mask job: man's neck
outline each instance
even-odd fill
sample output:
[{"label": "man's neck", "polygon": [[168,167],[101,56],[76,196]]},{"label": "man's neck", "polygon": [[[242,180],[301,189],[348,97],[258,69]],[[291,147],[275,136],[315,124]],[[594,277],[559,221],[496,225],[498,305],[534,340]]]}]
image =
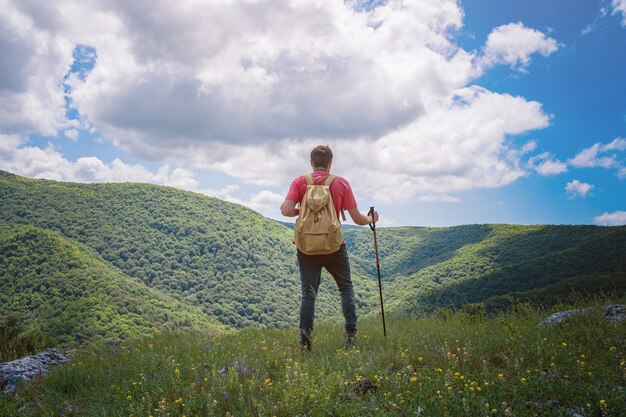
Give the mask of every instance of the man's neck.
[{"label": "man's neck", "polygon": [[328,172],[328,169],[319,167],[318,168],[314,168],[314,172]]}]

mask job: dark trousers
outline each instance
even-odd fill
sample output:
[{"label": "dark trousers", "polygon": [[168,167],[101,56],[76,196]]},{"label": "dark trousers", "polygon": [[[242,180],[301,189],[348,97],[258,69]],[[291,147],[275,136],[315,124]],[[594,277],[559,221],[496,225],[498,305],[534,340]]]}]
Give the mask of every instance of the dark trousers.
[{"label": "dark trousers", "polygon": [[335,279],[341,298],[341,306],[345,321],[345,328],[347,332],[356,331],[357,321],[354,292],[351,277],[349,259],[344,243],[337,252],[326,255],[307,255],[298,250],[297,257],[300,271],[301,285],[300,330],[302,342],[310,342],[313,328],[315,307],[315,303],[321,279],[322,268],[326,269]]}]

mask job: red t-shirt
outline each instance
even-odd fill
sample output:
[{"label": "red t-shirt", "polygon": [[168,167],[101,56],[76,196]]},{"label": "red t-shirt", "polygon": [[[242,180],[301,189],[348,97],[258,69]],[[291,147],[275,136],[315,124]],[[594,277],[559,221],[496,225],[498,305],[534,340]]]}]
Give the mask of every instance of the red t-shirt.
[{"label": "red t-shirt", "polygon": [[[357,204],[349,182],[341,176],[337,176],[329,188],[333,201],[337,216],[340,220],[340,210],[348,211],[357,207]],[[307,184],[304,176],[300,176],[293,181],[287,194],[286,198],[297,204],[302,202],[306,191]],[[324,171],[317,171],[312,173],[313,179],[315,184],[322,184],[330,174]]]}]

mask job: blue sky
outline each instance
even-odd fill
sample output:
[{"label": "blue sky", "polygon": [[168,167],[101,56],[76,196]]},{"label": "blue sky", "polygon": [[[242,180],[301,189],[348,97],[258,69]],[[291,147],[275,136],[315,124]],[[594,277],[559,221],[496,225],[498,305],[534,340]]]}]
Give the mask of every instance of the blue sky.
[{"label": "blue sky", "polygon": [[381,215],[381,225],[447,226],[474,223],[626,225],[626,36],[626,0],[577,1],[441,0],[377,2],[304,2],[285,0],[270,2],[150,2],[96,1],[84,4],[63,0],[56,2],[11,2],[0,14],[3,26],[0,41],[0,169],[30,177],[83,182],[152,182],[190,190],[246,205],[269,217],[281,219],[278,208],[292,179],[308,169],[308,151],[317,144],[329,144],[335,151],[334,172],[350,179],[363,212],[375,204]]}]

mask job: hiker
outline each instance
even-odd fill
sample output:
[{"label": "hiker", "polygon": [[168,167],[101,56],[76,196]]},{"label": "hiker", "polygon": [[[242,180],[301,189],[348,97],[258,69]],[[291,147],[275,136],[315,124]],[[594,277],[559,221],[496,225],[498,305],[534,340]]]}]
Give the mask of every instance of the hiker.
[{"label": "hiker", "polygon": [[[292,183],[286,197],[281,206],[281,214],[288,217],[300,216],[296,223],[296,232],[297,258],[300,272],[301,284],[300,326],[300,346],[302,350],[310,351],[312,347],[311,335],[313,328],[315,303],[321,279],[322,268],[326,269],[334,278],[341,296],[341,306],[345,321],[346,346],[353,344],[357,329],[357,321],[354,292],[350,272],[350,266],[345,244],[341,236],[339,213],[347,210],[356,225],[366,225],[378,220],[378,213],[374,211],[372,215],[364,215],[359,210],[349,182],[344,177],[330,175],[333,153],[329,147],[320,145],[311,150],[310,161],[313,173],[296,178]],[[308,226],[306,222],[318,222],[318,224],[337,224],[337,236],[327,237],[324,244],[326,251],[315,247],[311,252],[323,254],[311,254],[305,248],[307,244],[318,245],[321,241],[306,242],[310,238],[302,233],[298,235],[298,230]],[[307,191],[309,185],[326,185],[333,203],[326,216],[323,209],[312,213],[307,201],[313,202]],[[324,219],[329,215],[332,219]]]}]

